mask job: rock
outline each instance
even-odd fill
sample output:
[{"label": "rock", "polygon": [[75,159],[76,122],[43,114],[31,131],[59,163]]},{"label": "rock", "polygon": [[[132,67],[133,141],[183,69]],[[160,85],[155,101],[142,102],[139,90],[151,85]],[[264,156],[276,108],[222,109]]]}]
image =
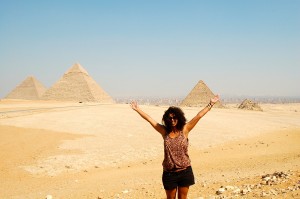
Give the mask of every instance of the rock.
[{"label": "rock", "polygon": [[234,190],[236,188],[233,186],[227,186],[226,185],[225,190]]},{"label": "rock", "polygon": [[129,190],[126,190],[122,191],[123,194],[125,194],[129,193]]},{"label": "rock", "polygon": [[264,176],[263,181],[267,181],[271,180],[271,177],[267,176],[268,177],[265,177]]},{"label": "rock", "polygon": [[277,196],[277,192],[273,189],[271,189],[270,192],[272,194],[276,196]]},{"label": "rock", "polygon": [[259,184],[262,185],[267,185],[267,181],[264,181],[264,180]]},{"label": "rock", "polygon": [[241,191],[242,195],[246,195],[249,191],[250,193],[249,189],[244,189]]},{"label": "rock", "polygon": [[52,195],[48,195],[47,194],[46,199],[52,199],[53,198]]},{"label": "rock", "polygon": [[235,191],[234,189],[232,193],[237,194],[238,194],[242,191],[238,188],[235,189]]},{"label": "rock", "polygon": [[217,195],[221,195],[222,194],[226,191],[224,187],[222,187],[218,189],[216,193]]},{"label": "rock", "polygon": [[287,193],[287,190],[283,189],[281,189],[281,193]]},{"label": "rock", "polygon": [[262,192],[261,195],[261,197],[265,197],[269,195],[265,192]]}]

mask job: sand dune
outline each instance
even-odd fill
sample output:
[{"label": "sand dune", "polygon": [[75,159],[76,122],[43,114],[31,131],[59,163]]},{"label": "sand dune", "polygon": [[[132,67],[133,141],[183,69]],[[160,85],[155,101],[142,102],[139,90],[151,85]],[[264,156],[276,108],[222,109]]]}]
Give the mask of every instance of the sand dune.
[{"label": "sand dune", "polygon": [[[49,193],[55,198],[165,198],[161,182],[161,178],[163,151],[162,138],[126,104],[117,104],[107,105],[92,103],[76,104],[72,103],[17,101],[1,100],[0,105],[0,152],[1,167],[0,192],[4,198],[44,198]],[[262,104],[263,112],[239,110],[233,105],[226,109],[214,109],[205,116],[192,131],[190,135],[190,153],[197,182],[191,189],[189,196],[191,198],[214,196],[216,191],[221,185],[249,183],[254,183],[264,174],[276,171],[286,171],[293,170],[291,177],[295,180],[299,180],[300,148],[300,104]],[[159,122],[166,107],[150,106],[140,106],[144,110]],[[200,108],[182,107],[189,120],[198,112]],[[282,198],[282,196],[299,197],[299,190],[280,194],[272,196]],[[242,197],[253,197],[254,192]],[[281,184],[281,188],[289,185]]]}]

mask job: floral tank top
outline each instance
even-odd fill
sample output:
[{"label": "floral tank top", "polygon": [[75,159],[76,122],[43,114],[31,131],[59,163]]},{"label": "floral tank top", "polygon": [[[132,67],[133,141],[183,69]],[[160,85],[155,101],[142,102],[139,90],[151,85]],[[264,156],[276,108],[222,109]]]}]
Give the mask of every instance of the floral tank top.
[{"label": "floral tank top", "polygon": [[187,168],[187,167],[191,166],[190,161],[191,163],[188,153],[188,138],[185,137],[183,132],[181,131],[179,135],[177,137],[173,138],[172,138],[168,135],[164,136],[164,159],[162,164],[163,166],[164,171],[169,171]]}]

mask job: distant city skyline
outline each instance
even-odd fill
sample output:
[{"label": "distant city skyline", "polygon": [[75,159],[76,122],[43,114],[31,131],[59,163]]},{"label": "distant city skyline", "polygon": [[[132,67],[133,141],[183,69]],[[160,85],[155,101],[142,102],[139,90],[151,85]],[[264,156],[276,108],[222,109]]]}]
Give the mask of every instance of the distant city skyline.
[{"label": "distant city skyline", "polygon": [[257,0],[241,1],[235,0],[223,1],[219,0],[205,1],[117,1],[33,1],[1,0],[0,5],[0,99],[3,98],[19,84],[29,76],[34,76],[48,88],[58,81],[67,70],[75,63],[80,63],[94,80],[113,98],[128,97],[185,97],[192,89],[202,79],[213,92],[222,96],[245,96],[300,97],[300,1],[294,0],[269,0],[263,1]]}]

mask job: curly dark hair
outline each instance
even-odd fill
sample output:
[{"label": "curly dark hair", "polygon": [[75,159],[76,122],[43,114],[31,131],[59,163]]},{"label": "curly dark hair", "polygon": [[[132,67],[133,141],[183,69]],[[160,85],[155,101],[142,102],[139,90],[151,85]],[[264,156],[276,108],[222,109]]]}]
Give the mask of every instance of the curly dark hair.
[{"label": "curly dark hair", "polygon": [[165,112],[163,116],[162,121],[163,125],[166,127],[167,133],[170,133],[172,129],[170,128],[172,127],[171,122],[169,118],[170,113],[171,114],[174,114],[176,117],[178,121],[177,122],[176,128],[179,130],[183,130],[183,128],[186,123],[186,119],[183,111],[178,107],[170,106]]}]

